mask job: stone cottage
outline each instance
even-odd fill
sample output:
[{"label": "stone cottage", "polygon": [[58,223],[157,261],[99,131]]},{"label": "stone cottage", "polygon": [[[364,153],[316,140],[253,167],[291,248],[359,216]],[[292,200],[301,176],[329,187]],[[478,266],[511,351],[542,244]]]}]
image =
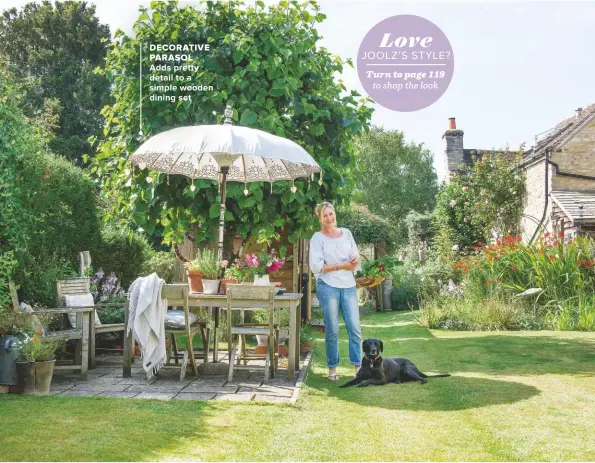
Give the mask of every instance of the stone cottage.
[{"label": "stone cottage", "polygon": [[[537,138],[534,146],[523,153],[522,168],[526,170],[527,188],[527,195],[522,224],[524,242],[530,240],[540,222],[550,234],[563,232],[567,239],[580,235],[589,235],[595,237],[595,103],[585,108],[578,108],[573,116],[563,121]],[[448,173],[458,172],[461,165],[470,165],[474,160],[474,155],[487,152],[493,155],[505,155],[505,151],[470,149],[464,148],[463,139],[464,132],[456,127],[455,118],[449,118],[449,127],[443,135]]]}]

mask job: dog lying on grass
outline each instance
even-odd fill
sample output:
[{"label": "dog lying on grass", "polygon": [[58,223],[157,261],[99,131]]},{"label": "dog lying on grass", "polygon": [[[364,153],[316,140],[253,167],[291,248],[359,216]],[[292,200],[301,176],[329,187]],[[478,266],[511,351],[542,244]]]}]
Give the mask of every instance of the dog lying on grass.
[{"label": "dog lying on grass", "polygon": [[361,367],[355,378],[340,386],[340,388],[354,386],[363,387],[371,385],[382,385],[390,383],[399,383],[415,381],[420,381],[420,384],[425,384],[428,378],[449,377],[449,374],[445,374],[429,376],[421,372],[410,360],[402,358],[383,358],[379,355],[383,350],[383,342],[377,339],[371,338],[365,340],[362,345],[364,353],[364,359]]}]

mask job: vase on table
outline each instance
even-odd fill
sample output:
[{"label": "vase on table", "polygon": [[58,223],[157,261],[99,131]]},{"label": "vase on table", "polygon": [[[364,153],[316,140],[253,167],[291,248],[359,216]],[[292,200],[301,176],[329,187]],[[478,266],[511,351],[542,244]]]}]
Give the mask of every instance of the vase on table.
[{"label": "vase on table", "polygon": [[270,281],[269,274],[264,274],[266,275],[255,275],[254,278],[254,285],[265,286],[266,286],[270,285]]}]

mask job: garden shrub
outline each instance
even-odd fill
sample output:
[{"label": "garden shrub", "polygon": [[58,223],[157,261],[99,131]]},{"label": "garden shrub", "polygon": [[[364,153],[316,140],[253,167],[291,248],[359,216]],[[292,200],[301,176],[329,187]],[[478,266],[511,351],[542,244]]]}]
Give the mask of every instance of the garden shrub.
[{"label": "garden shrub", "polygon": [[142,274],[143,265],[151,258],[154,253],[145,236],[137,232],[133,232],[129,229],[106,225],[101,233],[101,240],[100,251],[92,257],[93,268],[102,268],[104,273],[108,275],[113,272],[117,275],[121,285],[124,289],[128,289],[130,285],[136,278]]},{"label": "garden shrub", "polygon": [[35,302],[48,307],[56,307],[56,281],[67,278],[75,277],[77,274],[73,260],[66,259],[57,252],[46,252],[35,255],[31,255],[21,273],[22,277],[20,283],[23,299],[31,303]]},{"label": "garden shrub", "polygon": [[411,247],[415,248],[422,243],[430,243],[433,238],[433,231],[431,225],[431,214],[422,214],[412,210],[407,215],[404,222],[407,229],[408,242]]},{"label": "garden shrub", "polygon": [[352,203],[350,210],[342,209],[337,209],[337,223],[342,227],[346,227],[352,232],[354,239],[357,244],[367,244],[382,245],[386,244],[386,250],[389,252],[393,250],[397,240],[396,230],[390,222],[370,212],[366,206]]},{"label": "garden shrub", "polygon": [[393,288],[391,294],[391,299],[394,310],[400,310],[415,309],[419,308],[420,298],[437,294],[442,284],[447,282],[452,276],[452,270],[447,266],[442,265],[428,249],[427,258],[426,262],[420,263],[418,257],[417,250],[412,247],[407,247],[408,251],[403,266],[397,267],[393,275]]},{"label": "garden shrub", "polygon": [[176,269],[177,259],[173,251],[166,252],[164,251],[158,251],[153,253],[149,253],[150,257],[141,265],[139,274],[144,276],[149,275],[155,272],[161,278],[167,283],[172,283],[176,281]]},{"label": "garden shrub", "polygon": [[531,305],[521,301],[517,301],[498,295],[492,295],[479,303],[466,298],[455,298],[451,296],[439,295],[422,302],[418,316],[418,320],[422,326],[432,329],[459,330],[480,330],[484,331],[541,329],[543,324]]},{"label": "garden shrub", "polygon": [[443,185],[438,196],[436,207],[432,215],[432,224],[435,234],[434,243],[442,260],[453,260],[452,246],[457,245],[460,252],[469,253],[480,242],[487,242],[492,235],[502,236],[509,234],[518,234],[526,190],[524,169],[519,169],[518,165],[522,157],[520,153],[515,157],[511,151],[495,155],[485,154],[476,157],[474,164],[463,174],[453,174],[450,182]]},{"label": "garden shrub", "polygon": [[[465,326],[469,329],[539,329],[545,327],[558,330],[595,330],[595,260],[593,256],[593,242],[583,236],[564,244],[561,238],[546,234],[534,245],[523,245],[520,237],[506,236],[489,246],[476,247],[473,255],[462,257],[452,268],[459,274],[464,295],[459,299],[448,296],[434,296],[426,298],[422,304],[423,323],[437,327]],[[516,296],[530,288],[538,288],[543,291],[520,298]]]},{"label": "garden shrub", "polygon": [[21,287],[23,298],[50,306],[54,303],[54,293],[50,279],[71,275],[78,252],[85,250],[94,251],[99,240],[99,223],[96,211],[94,184],[84,176],[84,172],[67,161],[48,152],[46,146],[51,137],[45,129],[42,119],[32,120],[25,117],[17,105],[23,93],[0,65],[0,190],[0,258],[2,269],[0,280],[0,303],[5,304],[6,296],[5,280],[14,279]]}]

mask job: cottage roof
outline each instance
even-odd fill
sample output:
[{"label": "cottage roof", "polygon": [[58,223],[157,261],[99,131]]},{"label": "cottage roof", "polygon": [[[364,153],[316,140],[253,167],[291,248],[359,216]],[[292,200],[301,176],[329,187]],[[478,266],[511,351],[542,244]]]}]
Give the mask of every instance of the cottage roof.
[{"label": "cottage roof", "polygon": [[486,154],[490,157],[505,157],[510,163],[518,162],[519,151],[513,151],[506,149],[494,149],[490,150],[484,149],[463,149],[463,153],[464,161],[469,164],[473,163],[479,158]]},{"label": "cottage roof", "polygon": [[565,140],[571,136],[586,122],[595,115],[595,103],[581,109],[580,114],[565,119],[558,123],[555,127],[540,135],[535,146],[526,152],[524,157],[526,161],[534,159],[545,155],[545,151],[548,147],[552,150],[560,147]]},{"label": "cottage roof", "polygon": [[591,223],[595,222],[595,191],[561,190],[552,190],[551,193],[552,200],[559,206],[567,217],[576,223],[587,222]]}]

